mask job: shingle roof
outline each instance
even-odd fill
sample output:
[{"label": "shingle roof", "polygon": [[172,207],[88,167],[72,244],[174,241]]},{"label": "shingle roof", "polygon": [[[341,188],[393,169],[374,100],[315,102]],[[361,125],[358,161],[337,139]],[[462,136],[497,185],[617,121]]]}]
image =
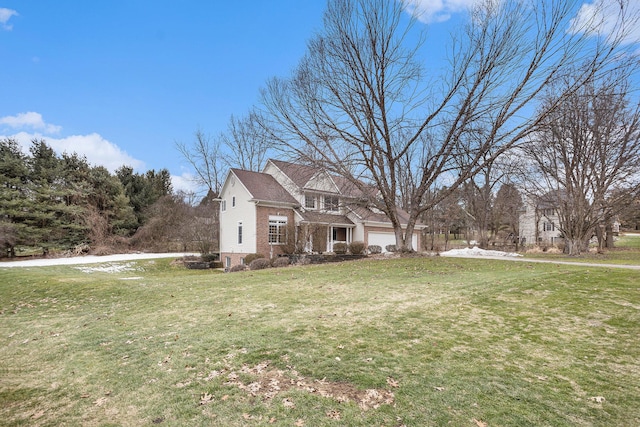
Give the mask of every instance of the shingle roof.
[{"label": "shingle roof", "polygon": [[343,215],[330,214],[308,211],[302,211],[298,210],[298,212],[305,222],[314,223],[326,224],[341,225],[354,225],[354,223],[347,217]]},{"label": "shingle roof", "polygon": [[[370,209],[365,207],[358,206],[354,206],[349,208],[360,218],[365,221],[389,223],[390,221],[386,215],[382,213],[377,213]],[[397,212],[400,223],[405,225],[408,223],[409,215],[406,211],[398,208]],[[416,225],[422,225],[422,222],[417,222]]]},{"label": "shingle roof", "polygon": [[272,163],[293,181],[298,187],[303,188],[308,182],[318,171],[318,169],[310,166],[291,163],[279,160],[270,159],[271,164]]},{"label": "shingle roof", "polygon": [[230,169],[234,174],[242,183],[256,201],[257,200],[284,203],[297,205],[298,203],[275,179],[273,176],[264,173],[248,171],[240,169]]},{"label": "shingle roof", "polygon": [[[294,182],[299,188],[303,189],[313,177],[323,170],[312,166],[296,164],[279,160],[270,159],[271,162]],[[328,174],[339,190],[340,194],[348,197],[359,198],[366,196],[370,196],[375,193],[375,189],[372,187],[366,189],[370,191],[370,194],[366,194],[350,181],[342,176]]]}]

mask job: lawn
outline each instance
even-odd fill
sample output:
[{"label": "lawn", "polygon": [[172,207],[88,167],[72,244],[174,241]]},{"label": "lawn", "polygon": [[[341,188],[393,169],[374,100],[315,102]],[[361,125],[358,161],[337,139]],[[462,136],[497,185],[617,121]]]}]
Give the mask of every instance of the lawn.
[{"label": "lawn", "polygon": [[232,274],[187,270],[172,265],[169,260],[141,261],[102,266],[0,269],[0,425],[73,426],[143,425],[190,426],[442,426],[640,426],[640,271],[519,262],[431,257],[360,261],[322,266],[293,267]]},{"label": "lawn", "polygon": [[592,251],[584,253],[579,256],[570,256],[560,253],[541,252],[535,253],[530,252],[525,254],[526,258],[539,259],[546,259],[562,261],[608,264],[617,264],[640,265],[640,234],[622,233],[615,239],[614,248],[610,249],[605,249],[603,253],[597,253]]}]

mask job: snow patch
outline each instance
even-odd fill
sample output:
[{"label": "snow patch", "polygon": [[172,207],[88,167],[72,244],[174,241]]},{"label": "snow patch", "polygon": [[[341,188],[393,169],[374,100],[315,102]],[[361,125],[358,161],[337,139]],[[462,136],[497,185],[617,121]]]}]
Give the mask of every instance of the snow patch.
[{"label": "snow patch", "polygon": [[109,263],[104,265],[93,267],[84,267],[86,266],[78,267],[73,267],[85,273],[103,272],[104,273],[116,273],[128,271],[141,271],[141,269],[135,266],[135,263],[127,263],[121,264],[113,263]]},{"label": "snow patch", "polygon": [[459,257],[521,257],[521,254],[508,252],[481,249],[475,246],[473,248],[455,249],[440,253],[440,256]]}]

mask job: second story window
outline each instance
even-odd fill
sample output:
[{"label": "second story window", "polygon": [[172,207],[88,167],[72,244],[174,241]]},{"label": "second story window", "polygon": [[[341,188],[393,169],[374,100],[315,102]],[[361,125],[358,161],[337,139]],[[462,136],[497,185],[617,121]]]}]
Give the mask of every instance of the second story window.
[{"label": "second story window", "polygon": [[221,211],[226,211],[226,200],[222,200],[220,203],[221,209]]},{"label": "second story window", "polygon": [[312,195],[305,195],[305,208],[310,209],[316,209],[316,197]]},{"label": "second story window", "polygon": [[238,244],[242,244],[243,240],[243,224],[242,222],[238,222]]},{"label": "second story window", "polygon": [[325,196],[324,199],[324,209],[327,211],[335,212],[339,211],[339,198],[335,196]]},{"label": "second story window", "polygon": [[232,198],[232,207],[235,207],[236,205],[236,199],[234,195]]}]

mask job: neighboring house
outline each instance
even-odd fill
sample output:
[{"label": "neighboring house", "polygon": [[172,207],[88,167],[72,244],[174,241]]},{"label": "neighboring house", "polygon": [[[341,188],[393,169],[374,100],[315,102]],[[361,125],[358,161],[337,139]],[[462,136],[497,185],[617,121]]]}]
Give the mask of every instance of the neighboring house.
[{"label": "neighboring house", "polygon": [[[317,168],[275,160],[269,160],[262,173],[231,169],[222,187],[220,198],[220,246],[221,258],[227,267],[243,263],[247,254],[259,253],[272,258],[285,253],[301,252],[312,253],[332,252],[334,244],[361,241],[367,245],[379,245],[384,252],[386,245],[395,244],[395,235],[391,224],[384,214],[362,206],[362,202],[367,196],[358,190],[345,179]],[[413,236],[413,249],[421,248],[420,235],[424,225],[417,224]],[[408,214],[400,212],[402,222],[406,224]]]},{"label": "neighboring house", "polygon": [[524,201],[523,209],[520,213],[519,220],[519,237],[521,245],[557,245],[563,241],[562,234],[558,228],[559,221],[553,195],[549,193],[545,196],[536,198],[526,197]]}]

